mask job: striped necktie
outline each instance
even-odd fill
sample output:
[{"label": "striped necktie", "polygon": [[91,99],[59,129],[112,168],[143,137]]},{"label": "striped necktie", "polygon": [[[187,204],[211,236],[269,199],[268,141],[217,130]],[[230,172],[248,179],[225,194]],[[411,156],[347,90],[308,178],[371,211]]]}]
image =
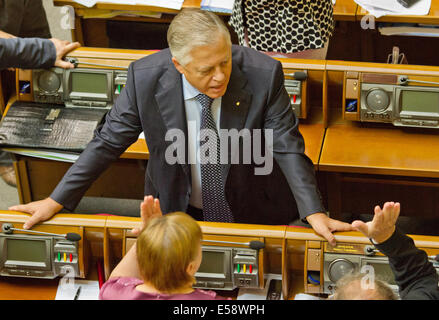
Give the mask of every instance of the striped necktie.
[{"label": "striped necktie", "polygon": [[[200,137],[204,136],[204,141],[200,138],[200,150],[201,183],[204,221],[233,222],[233,216],[226,199],[225,194],[225,179],[223,179],[223,173],[224,167],[220,162],[220,141],[215,122],[212,115],[211,108],[213,99],[204,94],[200,94],[195,97],[202,106],[200,132]],[[213,160],[209,155],[209,151],[216,151],[216,156]],[[207,150],[202,153],[201,150]],[[211,160],[212,164],[206,158]],[[204,134],[201,133],[205,130]],[[203,162],[203,156],[205,160]]]}]

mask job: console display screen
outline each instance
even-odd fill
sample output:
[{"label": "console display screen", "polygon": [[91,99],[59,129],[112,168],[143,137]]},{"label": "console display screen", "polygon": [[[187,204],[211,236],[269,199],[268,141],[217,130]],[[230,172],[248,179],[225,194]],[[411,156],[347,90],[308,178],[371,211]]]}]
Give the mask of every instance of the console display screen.
[{"label": "console display screen", "polygon": [[381,263],[367,262],[367,265],[373,266],[374,272],[378,280],[380,280],[385,281],[391,285],[396,285],[394,275],[388,263]]},{"label": "console display screen", "polygon": [[39,262],[46,263],[46,241],[42,240],[36,240],[14,239],[7,239],[7,260],[18,261],[35,262]]},{"label": "console display screen", "polygon": [[107,94],[108,90],[107,85],[108,87],[107,76],[105,73],[97,73],[75,72],[71,72],[71,92],[82,93],[103,94]]},{"label": "console display screen", "polygon": [[199,270],[198,268],[198,272],[203,273],[211,273],[224,274],[224,258],[225,252],[211,251],[205,250],[207,251],[203,251],[202,257],[202,261]]},{"label": "console display screen", "polygon": [[401,90],[401,111],[410,112],[433,113],[439,113],[439,92],[425,91]]}]

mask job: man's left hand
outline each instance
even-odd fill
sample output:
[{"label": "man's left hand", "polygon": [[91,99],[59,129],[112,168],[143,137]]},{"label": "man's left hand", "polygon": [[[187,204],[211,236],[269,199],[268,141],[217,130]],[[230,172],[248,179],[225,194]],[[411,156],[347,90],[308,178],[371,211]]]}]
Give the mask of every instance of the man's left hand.
[{"label": "man's left hand", "polygon": [[306,217],[307,221],[313,228],[315,232],[325,238],[329,242],[331,246],[335,246],[336,244],[335,236],[332,233],[336,231],[354,231],[353,227],[349,224],[344,222],[329,218],[326,214],[322,213],[316,213]]}]

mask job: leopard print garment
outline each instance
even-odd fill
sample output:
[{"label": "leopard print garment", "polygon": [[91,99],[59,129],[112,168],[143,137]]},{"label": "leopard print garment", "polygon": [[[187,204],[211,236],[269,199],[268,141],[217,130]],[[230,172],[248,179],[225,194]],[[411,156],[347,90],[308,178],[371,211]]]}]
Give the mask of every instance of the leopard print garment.
[{"label": "leopard print garment", "polygon": [[287,53],[293,53],[303,51],[309,49],[318,49],[323,47],[333,32],[334,26],[332,0],[235,0],[233,11],[229,23],[234,29],[238,36],[240,45],[244,45],[245,33],[246,28],[250,47],[260,51],[269,51]]}]

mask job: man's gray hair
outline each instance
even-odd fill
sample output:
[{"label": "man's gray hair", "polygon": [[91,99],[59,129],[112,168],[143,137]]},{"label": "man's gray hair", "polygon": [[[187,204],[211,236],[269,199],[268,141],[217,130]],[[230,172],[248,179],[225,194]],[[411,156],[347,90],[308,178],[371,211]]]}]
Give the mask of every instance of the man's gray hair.
[{"label": "man's gray hair", "polygon": [[187,65],[191,60],[190,51],[195,47],[215,44],[219,39],[219,35],[223,35],[230,46],[231,44],[231,39],[229,31],[223,21],[215,14],[208,11],[197,9],[183,9],[179,14],[175,16],[170,25],[167,34],[167,40],[172,56],[183,66]]},{"label": "man's gray hair", "polygon": [[393,291],[388,284],[380,279],[374,278],[373,289],[367,288],[363,288],[361,282],[365,275],[364,273],[356,272],[346,275],[337,281],[336,285],[336,289],[333,296],[333,300],[354,300],[358,299],[363,300],[397,300],[398,297]]}]

